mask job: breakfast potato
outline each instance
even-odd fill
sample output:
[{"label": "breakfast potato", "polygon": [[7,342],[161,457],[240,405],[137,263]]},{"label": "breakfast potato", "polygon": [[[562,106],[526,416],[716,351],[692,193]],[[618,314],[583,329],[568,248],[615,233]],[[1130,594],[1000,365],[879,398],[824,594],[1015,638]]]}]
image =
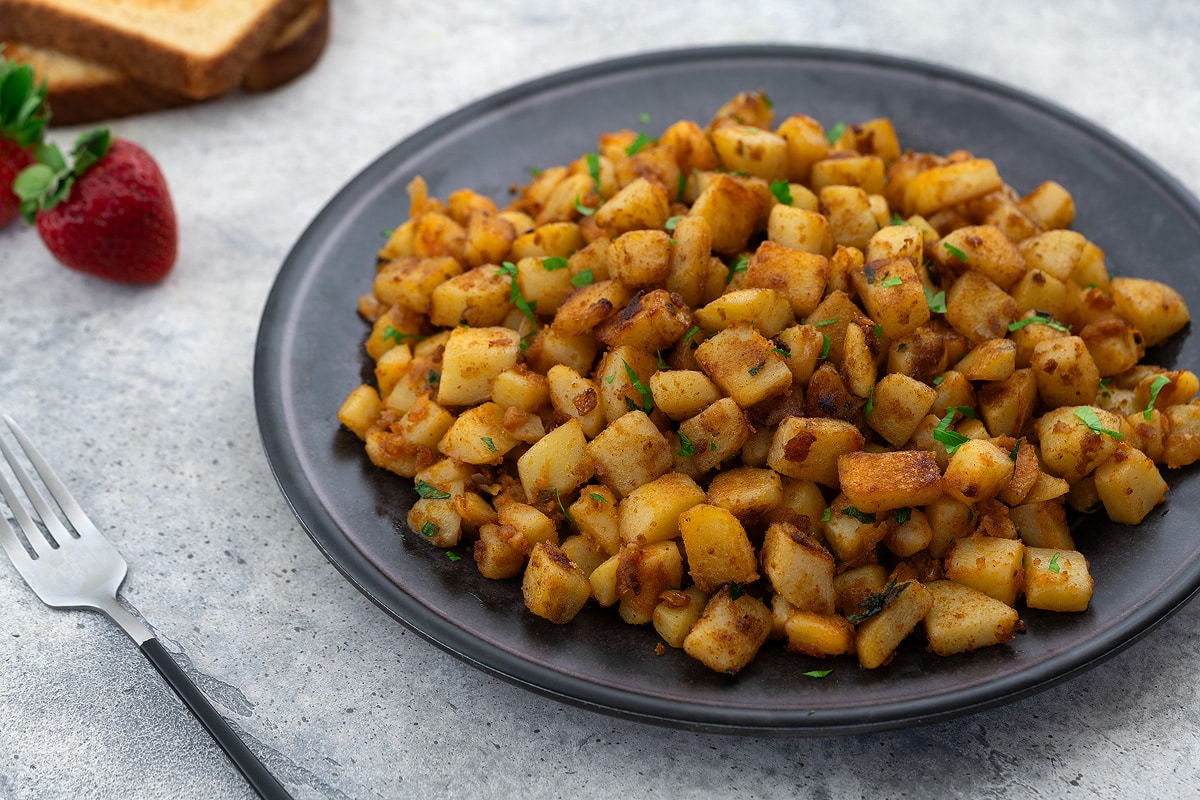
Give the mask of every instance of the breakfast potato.
[{"label": "breakfast potato", "polygon": [[638,178],[621,188],[615,195],[606,200],[593,216],[596,225],[608,238],[614,238],[626,232],[647,229],[661,230],[670,214],[670,202],[666,191],[659,183],[643,178]]},{"label": "breakfast potato", "polygon": [[1168,486],[1157,467],[1149,456],[1123,442],[1119,442],[1111,456],[1096,468],[1094,475],[1096,490],[1107,514],[1113,521],[1129,525],[1135,525],[1141,522],[1154,508],[1165,500]]},{"label": "breakfast potato", "polygon": [[831,147],[823,127],[816,119],[801,113],[787,117],[780,123],[775,132],[784,139],[787,145],[788,171],[787,180],[802,183],[808,183],[813,164],[825,158]]},{"label": "breakfast potato", "polygon": [[701,617],[709,597],[695,585],[682,589],[669,589],[663,592],[652,616],[652,623],[656,631],[666,644],[674,648],[682,648],[688,634]]},{"label": "breakfast potato", "polygon": [[670,445],[649,417],[641,409],[628,412],[614,421],[586,445],[586,452],[595,467],[595,474],[622,497],[627,496],[639,487],[670,471],[673,465]]},{"label": "breakfast potato", "polygon": [[1190,313],[1185,301],[1178,292],[1161,282],[1142,278],[1119,277],[1111,280],[1110,289],[1117,313],[1137,328],[1142,334],[1145,347],[1153,347],[1163,342],[1186,325],[1190,319]]},{"label": "breakfast potato", "polygon": [[754,193],[730,176],[720,173],[711,175],[705,187],[690,208],[689,214],[704,218],[712,234],[712,250],[716,253],[730,255],[740,253],[745,247],[756,226],[764,204]]},{"label": "breakfast potato", "polygon": [[802,318],[811,313],[818,305],[824,293],[828,281],[829,267],[828,259],[822,255],[806,252],[767,240],[760,244],[748,262],[742,286],[747,289],[763,288],[778,292],[789,301],[795,318]]},{"label": "breakfast potato", "polygon": [[1019,316],[1016,301],[1006,292],[984,275],[973,271],[968,271],[958,278],[946,292],[945,301],[946,310],[945,319],[956,331],[964,336],[973,345],[987,340],[1004,338],[1010,325]]},{"label": "breakfast potato", "polygon": [[338,410],[338,421],[352,431],[361,439],[365,440],[368,430],[374,425],[382,410],[382,401],[375,387],[368,385],[360,385],[350,392]]},{"label": "breakfast potato", "polygon": [[1024,585],[1025,545],[1021,540],[976,534],[956,540],[945,557],[944,566],[946,578],[962,585],[971,587],[1009,606],[1013,606]]},{"label": "breakfast potato", "polygon": [[989,225],[975,225],[958,228],[946,235],[934,250],[938,263],[958,271],[965,268],[982,275],[1004,290],[1008,290],[1025,275],[1027,266],[1021,251],[999,228]]},{"label": "breakfast potato", "polygon": [[749,407],[788,390],[792,382],[792,375],[783,358],[765,335],[748,323],[739,323],[723,329],[704,341],[695,352],[696,360],[707,375],[742,408]]},{"label": "breakfast potato", "polygon": [[786,417],[777,427],[768,457],[768,464],[780,474],[834,488],[839,486],[838,460],[841,455],[862,450],[865,440],[862,434],[854,425],[840,420],[819,418]]},{"label": "breakfast potato", "polygon": [[[860,186],[835,184],[825,186],[818,191],[821,213],[828,221],[834,244],[864,250],[872,235],[878,230],[879,225],[871,204],[870,195]],[[814,165],[814,175],[822,165],[831,162],[825,161]],[[847,159],[838,159],[834,163],[841,164]]]},{"label": "breakfast potato", "polygon": [[535,228],[518,236],[513,243],[508,261],[516,263],[528,258],[544,259],[549,257],[566,258],[586,244],[579,225],[572,221],[554,221],[543,223],[539,222]]},{"label": "breakfast potato", "polygon": [[692,453],[690,457],[696,469],[702,473],[717,468],[722,462],[737,454],[750,436],[750,426],[740,406],[732,398],[724,397],[694,416],[682,422],[679,427],[680,438],[690,442]]},{"label": "breakfast potato", "polygon": [[1111,456],[1122,438],[1123,419],[1115,414],[1093,406],[1063,406],[1048,412],[1037,420],[1036,427],[1042,459],[1051,473],[1071,483],[1091,475],[1094,470]]},{"label": "breakfast potato", "polygon": [[736,674],[749,664],[767,639],[771,630],[771,612],[765,604],[739,590],[735,593],[731,587],[724,586],[710,597],[700,618],[685,637],[683,648],[686,653],[714,671],[729,674]]},{"label": "breakfast potato", "polygon": [[959,446],[949,459],[941,484],[945,491],[962,502],[972,506],[994,498],[1006,488],[1014,473],[1014,462],[1008,453],[990,441],[983,439],[970,439]]},{"label": "breakfast potato", "polygon": [[933,604],[933,597],[922,583],[912,580],[895,586],[893,591],[885,591],[882,610],[859,624],[856,631],[855,646],[860,665],[866,669],[875,669],[884,665],[891,659],[897,646],[925,619]]},{"label": "breakfast potato", "polygon": [[801,610],[789,614],[784,623],[785,647],[788,651],[819,658],[853,653],[855,645],[855,630],[853,625],[840,615],[810,612]]},{"label": "breakfast potato", "polygon": [[446,342],[437,394],[439,405],[462,406],[483,402],[491,397],[493,380],[502,372],[516,366],[520,348],[520,338],[516,331],[506,327],[490,326],[481,328],[455,327]]},{"label": "breakfast potato", "polygon": [[1080,612],[1086,610],[1090,602],[1094,586],[1087,561],[1083,554],[1073,550],[1029,547],[1025,549],[1024,569],[1025,577],[1025,603],[1031,608],[1067,612]]},{"label": "breakfast potato", "polygon": [[1015,636],[1019,619],[1017,611],[1009,605],[971,587],[948,580],[937,580],[925,585],[933,600],[932,605],[924,620],[925,629],[930,649],[939,655],[945,656],[1011,641]]},{"label": "breakfast potato", "polygon": [[720,390],[707,375],[698,370],[658,370],[650,377],[649,386],[655,407],[675,421],[682,421],[698,414],[723,396]]},{"label": "breakfast potato", "polygon": [[758,579],[755,551],[741,522],[729,510],[699,502],[678,515],[678,526],[687,560],[690,577],[703,592],[711,593],[721,586],[730,583],[749,584]]},{"label": "breakfast potato", "polygon": [[473,327],[485,327],[498,325],[504,321],[510,310],[510,279],[498,271],[493,263],[487,262],[448,279],[437,285],[430,293],[429,306],[429,319],[432,324],[443,327],[452,327],[464,324]]},{"label": "breakfast potato", "polygon": [[1063,504],[1051,501],[1018,504],[1009,509],[1009,517],[1016,526],[1021,539],[1027,547],[1052,548],[1062,550],[1074,550],[1075,546]]},{"label": "breakfast potato", "polygon": [[918,214],[927,217],[935,212],[949,208],[987,194],[1001,188],[1002,181],[994,163],[987,159],[971,159],[931,167],[915,175],[905,183],[903,202],[904,214]]},{"label": "breakfast potato", "polygon": [[680,515],[706,500],[706,494],[691,477],[677,472],[669,472],[637,488],[620,502],[617,511],[619,537],[623,544],[647,544],[674,538],[680,535]]},{"label": "breakfast potato", "polygon": [[1069,227],[1075,216],[1075,207],[1073,197],[1063,186],[1053,181],[1044,181],[1020,199],[1018,206],[1024,213],[1046,229],[1060,229]]},{"label": "breakfast potato", "polygon": [[900,508],[925,505],[941,496],[943,489],[941,473],[934,454],[928,451],[914,451],[870,452],[860,451],[843,454],[837,458],[838,483],[850,503],[863,512],[874,513]]},{"label": "breakfast potato", "polygon": [[706,499],[706,503],[728,510],[743,522],[752,522],[782,504],[783,492],[782,476],[768,468],[749,466],[727,468],[713,476],[709,483]]},{"label": "breakfast potato", "polygon": [[616,557],[618,561],[615,577],[615,590],[618,601],[618,613],[624,621],[630,624],[643,625],[652,622],[654,612],[664,591],[682,585],[683,563],[678,544],[674,541],[668,540],[651,544],[623,547]]},{"label": "breakfast potato", "polygon": [[771,288],[745,288],[729,291],[694,312],[695,321],[706,331],[721,331],[736,325],[753,325],[757,332],[766,337],[771,337],[795,323],[795,316],[788,296]]},{"label": "breakfast potato", "polygon": [[665,350],[677,342],[691,326],[692,316],[682,298],[663,289],[637,293],[620,312],[608,318],[595,329],[595,337],[610,347],[625,346],[649,352]]},{"label": "breakfast potato", "polygon": [[833,232],[830,221],[819,212],[777,204],[769,210],[767,229],[767,237],[769,241],[799,250],[827,257],[832,256],[834,249]]},{"label": "breakfast potato", "polygon": [[762,568],[773,589],[795,609],[826,615],[835,612],[834,576],[836,564],[832,554],[813,537],[794,525],[785,522],[768,525],[761,550]]},{"label": "breakfast potato", "polygon": [[584,574],[557,545],[547,542],[539,542],[533,546],[522,580],[522,593],[526,607],[533,613],[556,624],[565,624],[573,619],[590,597],[590,584]]},{"label": "breakfast potato", "polygon": [[1100,372],[1084,340],[1078,336],[1062,336],[1041,342],[1034,348],[1030,361],[1041,399],[1047,407],[1092,404],[1095,400],[1100,381]]},{"label": "breakfast potato", "polygon": [[714,129],[711,134],[712,143],[722,167],[729,172],[742,172],[768,180],[786,179],[788,172],[788,142],[777,133],[748,125],[725,125]]},{"label": "breakfast potato", "polygon": [[867,314],[880,325],[883,337],[890,339],[905,336],[928,322],[930,318],[930,310],[921,281],[913,261],[904,256],[894,256],[888,258],[869,261],[851,271],[850,277],[863,307]]},{"label": "breakfast potato", "polygon": [[560,496],[571,491],[592,477],[596,470],[596,464],[590,451],[590,444],[579,421],[572,419],[553,429],[518,458],[517,469],[526,498],[531,501],[550,495]]}]

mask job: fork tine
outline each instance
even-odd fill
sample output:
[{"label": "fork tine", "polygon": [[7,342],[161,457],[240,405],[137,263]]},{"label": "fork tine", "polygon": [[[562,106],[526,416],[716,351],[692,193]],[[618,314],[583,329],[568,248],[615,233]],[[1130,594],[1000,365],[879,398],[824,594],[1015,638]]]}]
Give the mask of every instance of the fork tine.
[{"label": "fork tine", "polygon": [[[67,519],[75,529],[77,537],[87,533],[99,534],[93,523],[73,497],[65,485],[11,416],[4,414],[3,418],[17,440],[41,480]],[[60,535],[72,535],[59,522],[57,517],[33,485],[31,481],[27,483],[27,475],[22,476],[23,471],[16,473],[30,497],[43,521],[56,537]],[[17,471],[9,456],[10,465]]]},{"label": "fork tine", "polygon": [[[11,483],[0,474],[0,492],[4,497],[14,518],[24,533],[26,541],[38,556],[45,556],[58,543],[52,540],[59,535],[51,529],[49,538],[39,527],[18,497]],[[0,439],[0,451],[27,494],[37,507],[35,496],[41,501],[41,505],[45,507],[45,502],[32,484],[27,474],[3,439]],[[58,528],[63,528],[57,518],[50,514],[51,518]],[[38,511],[39,515],[45,514],[39,506]]]}]

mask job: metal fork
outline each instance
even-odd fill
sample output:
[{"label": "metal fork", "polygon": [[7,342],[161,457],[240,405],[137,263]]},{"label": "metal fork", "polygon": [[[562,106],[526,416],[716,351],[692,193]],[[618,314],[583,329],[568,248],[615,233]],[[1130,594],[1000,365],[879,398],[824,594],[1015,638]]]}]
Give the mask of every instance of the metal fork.
[{"label": "metal fork", "polygon": [[4,515],[0,513],[0,542],[25,582],[48,605],[58,608],[80,608],[101,611],[122,628],[209,732],[252,787],[265,799],[290,799],[290,795],[231,728],[143,622],[118,602],[116,594],[127,573],[127,564],[117,549],[101,534],[14,420],[6,414],[2,417],[62,514],[60,519],[2,437],[0,451],[15,476],[41,524],[34,520],[10,483],[0,473],[0,490],[14,519],[24,534],[24,543]]}]

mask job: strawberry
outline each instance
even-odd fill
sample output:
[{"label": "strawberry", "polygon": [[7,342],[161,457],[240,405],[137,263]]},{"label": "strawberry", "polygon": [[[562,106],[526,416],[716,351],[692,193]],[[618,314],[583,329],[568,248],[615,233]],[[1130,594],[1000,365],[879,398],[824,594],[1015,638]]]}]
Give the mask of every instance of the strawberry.
[{"label": "strawberry", "polygon": [[46,94],[45,82],[36,87],[32,67],[11,63],[0,54],[0,227],[4,227],[20,215],[20,201],[10,187],[17,175],[26,167],[33,163],[32,147],[40,142],[50,113],[45,102]]},{"label": "strawberry", "polygon": [[28,221],[34,222],[45,245],[60,262],[71,268],[109,280],[125,283],[153,283],[165,277],[176,260],[178,235],[175,212],[165,179],[155,161],[142,147],[123,139],[110,137],[109,131],[102,128],[82,135],[75,144],[72,167],[55,145],[34,148],[38,163],[23,170],[13,187],[22,201],[22,212]]}]

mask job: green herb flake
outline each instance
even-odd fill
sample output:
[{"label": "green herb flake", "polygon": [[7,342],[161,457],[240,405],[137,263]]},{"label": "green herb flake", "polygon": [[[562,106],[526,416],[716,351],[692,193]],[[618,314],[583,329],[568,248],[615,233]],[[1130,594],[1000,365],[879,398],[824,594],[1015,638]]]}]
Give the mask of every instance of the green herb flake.
[{"label": "green herb flake", "polygon": [[817,328],[835,324],[839,322],[839,318],[833,318],[808,323],[813,327],[817,327]]},{"label": "green herb flake", "polygon": [[932,384],[934,386],[940,386],[940,384],[944,382],[945,376],[939,375],[933,379]]},{"label": "green herb flake", "polygon": [[864,416],[870,416],[873,411],[873,402],[874,384],[870,388],[864,411]]},{"label": "green herb flake", "polygon": [[428,538],[433,538],[439,531],[438,527],[433,521],[426,521],[420,530],[420,533]]},{"label": "green herb flake", "polygon": [[1039,315],[1035,315],[1009,324],[1008,329],[1011,333],[1032,324],[1042,324],[1061,332],[1070,332],[1070,327],[1051,319],[1047,316]]},{"label": "green herb flake", "polygon": [[518,280],[519,270],[517,266],[511,262],[503,262],[496,274],[507,275],[510,279],[511,284],[509,301],[531,322],[535,329],[539,326],[535,315],[536,307],[536,301],[527,301],[522,294]]},{"label": "green herb flake", "polygon": [[491,437],[481,437],[481,439],[490,451],[494,453],[498,451]]},{"label": "green herb flake", "polygon": [[462,557],[458,555],[458,554],[451,550],[445,551],[446,558],[452,562],[457,562],[462,560]]},{"label": "green herb flake", "polygon": [[823,342],[822,350],[819,356],[820,361],[828,358],[831,347],[831,340],[829,336],[823,333],[822,332]]},{"label": "green herb flake", "polygon": [[1163,374],[1159,374],[1154,379],[1150,387],[1149,403],[1143,413],[1144,419],[1148,421],[1152,419],[1152,412],[1155,406],[1156,401],[1162,389],[1171,383],[1171,379],[1167,376]]},{"label": "green herb flake", "polygon": [[791,358],[791,354],[786,348],[775,346],[777,347],[772,347],[771,351],[779,355],[784,358]]},{"label": "green herb flake", "polygon": [[651,120],[651,115],[647,112],[641,112],[639,115],[639,122],[644,125],[648,125]]},{"label": "green herb flake", "polygon": [[595,208],[589,207],[583,204],[579,196],[576,196],[574,203],[575,210],[584,216],[589,216],[595,213],[597,209]]},{"label": "green herb flake", "polygon": [[959,405],[952,408],[959,413],[965,418],[971,419],[975,418],[975,412],[971,407],[964,405]]},{"label": "green herb flake", "polygon": [[772,194],[781,204],[789,206],[793,203],[793,199],[788,181],[781,179],[771,181],[770,190]]},{"label": "green herb flake", "polygon": [[571,278],[570,282],[575,288],[580,288],[594,283],[594,276],[591,268],[585,268]]},{"label": "green herb flake", "polygon": [[575,528],[575,522],[572,516],[565,506],[561,497],[560,489],[555,488],[554,492],[557,504],[569,525]]},{"label": "green herb flake", "polygon": [[745,590],[741,585],[735,582],[732,582],[728,584],[729,595],[732,600],[736,600],[745,595]]},{"label": "green herb flake", "polygon": [[748,370],[750,376],[754,377],[758,375],[762,371],[766,365],[766,361],[765,360],[753,367]]},{"label": "green herb flake", "polygon": [[908,224],[906,220],[902,218],[898,212],[893,212],[890,222],[891,226],[900,226]]},{"label": "green herb flake", "polygon": [[832,669],[820,669],[818,670],[812,670],[801,673],[806,677],[817,679],[825,678],[830,675],[833,671]]},{"label": "green herb flake", "polygon": [[1051,572],[1057,574],[1061,574],[1061,568],[1058,562],[1061,553],[1056,552],[1051,558],[1046,568]]},{"label": "green herb flake", "polygon": [[447,499],[451,497],[450,493],[440,490],[435,486],[423,480],[418,480],[414,487],[417,494],[424,499]]},{"label": "green herb flake", "polygon": [[440,383],[441,376],[440,373],[434,370],[430,370],[427,377],[427,382],[431,384]]},{"label": "green herb flake", "polygon": [[626,155],[631,157],[646,147],[649,143],[649,139],[645,132],[639,132],[634,141],[625,148]]},{"label": "green herb flake", "polygon": [[961,445],[969,441],[969,437],[949,429],[957,412],[952,407],[941,420],[933,432],[934,439],[943,445],[948,455],[953,455]]},{"label": "green herb flake", "polygon": [[1089,406],[1081,406],[1075,410],[1074,414],[1079,419],[1089,428],[1094,432],[1107,435],[1118,440],[1123,439],[1123,434],[1116,431],[1104,428],[1102,423],[1094,409]]},{"label": "green herb flake", "polygon": [[594,501],[600,503],[605,503],[609,502],[607,497],[597,493],[593,492],[589,493],[589,497]]},{"label": "green herb flake", "polygon": [[681,215],[676,215],[667,219],[664,225],[664,229],[668,231],[674,231],[682,217]]},{"label": "green herb flake", "polygon": [[401,344],[408,339],[419,341],[428,337],[418,334],[411,334],[401,331],[390,325],[386,325],[381,337],[385,340],[391,340],[397,345]]},{"label": "green herb flake", "polygon": [[1018,439],[1010,452],[1010,460],[1016,462],[1018,458],[1019,453],[1021,444],[1023,439]]},{"label": "green herb flake", "polygon": [[864,512],[852,505],[840,510],[841,514],[855,519],[864,524],[874,524],[877,520],[875,514]]},{"label": "green herb flake", "polygon": [[597,193],[601,192],[601,169],[599,155],[594,152],[590,152],[585,155],[585,160],[588,171],[593,180]]},{"label": "green herb flake", "polygon": [[968,258],[967,254],[957,247],[947,242],[943,242],[944,249],[964,264],[968,263]]},{"label": "green herb flake", "polygon": [[1107,398],[1111,398],[1112,396],[1111,386],[1114,379],[1110,376],[1101,379],[1099,383],[1099,389]]},{"label": "green herb flake", "polygon": [[899,525],[903,525],[910,520],[912,513],[912,509],[907,507],[894,510],[894,518]]},{"label": "green herb flake", "polygon": [[881,281],[881,286],[886,287],[893,287],[901,285],[904,281],[898,276],[890,276]]},{"label": "green herb flake", "polygon": [[698,326],[692,326],[686,333],[682,339],[681,342],[685,343],[692,339],[699,330]]},{"label": "green herb flake", "polygon": [[826,133],[827,140],[831,146],[836,145],[841,138],[845,131],[847,126],[844,122],[836,122]]},{"label": "green herb flake", "polygon": [[567,268],[568,264],[568,260],[566,258],[559,256],[543,257],[542,262],[543,268],[547,271],[555,271]]},{"label": "green herb flake", "polygon": [[677,202],[683,202],[688,179],[686,174],[681,172],[677,180],[677,187],[676,198]]},{"label": "green herb flake", "polygon": [[882,592],[872,594],[860,602],[859,606],[862,610],[848,617],[848,621],[855,624],[880,613],[911,584],[906,582],[897,586],[896,577],[892,579]]},{"label": "green herb flake", "polygon": [[694,444],[688,436],[680,430],[677,434],[680,441],[680,445],[679,455],[683,457],[689,457],[693,456],[695,452],[695,448]]},{"label": "green herb flake", "polygon": [[944,314],[947,313],[945,290],[940,290],[935,293],[927,286],[923,286],[927,301],[927,304],[931,312]]},{"label": "green herb flake", "polygon": [[822,514],[821,521],[825,522],[829,522],[832,517],[832,511],[831,507],[826,507]]},{"label": "green herb flake", "polygon": [[748,265],[748,258],[744,255],[740,255],[729,268],[728,274],[726,280],[727,285],[731,283],[736,274],[745,272]]},{"label": "green herb flake", "polygon": [[654,408],[652,394],[648,387],[643,383],[637,373],[627,362],[623,360],[624,368],[632,386],[641,396],[642,400],[642,410],[647,414],[651,414]]}]

